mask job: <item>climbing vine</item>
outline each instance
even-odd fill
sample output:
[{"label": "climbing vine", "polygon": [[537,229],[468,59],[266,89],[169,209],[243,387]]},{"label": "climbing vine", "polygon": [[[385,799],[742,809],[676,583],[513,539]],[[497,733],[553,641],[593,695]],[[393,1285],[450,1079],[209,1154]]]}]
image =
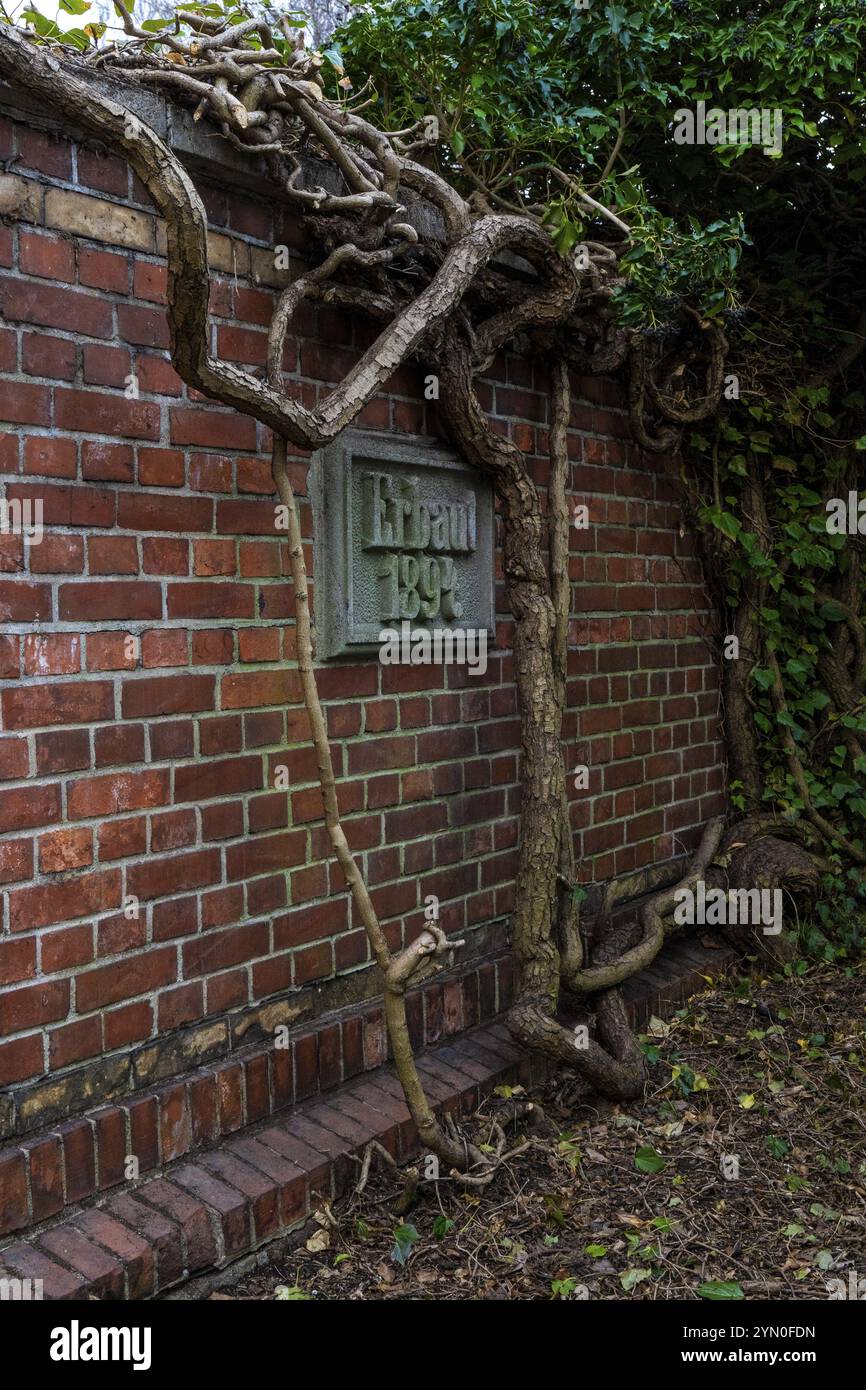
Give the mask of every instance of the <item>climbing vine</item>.
[{"label": "climbing vine", "polygon": [[[195,4],[142,26],[118,0],[119,32],[86,23],[65,38],[33,8],[0,28],[0,70],[133,164],[167,223],[172,362],[190,386],[261,421],[274,432],[274,484],[293,524],[290,542],[301,678],[319,767],[325,823],[383,977],[391,1047],[422,1140],[471,1185],[488,1182],[507,1152],[504,1127],[486,1149],[431,1113],[413,1062],[406,1023],[404,992],[460,946],[432,927],[392,954],[344,835],[315,675],[303,553],[285,457],[286,441],[316,449],[339,435],[402,362],[414,357],[439,376],[441,416],[456,446],[493,484],[501,514],[506,595],[514,620],[514,664],[522,731],[520,846],[512,929],[517,977],[510,1027],[524,1043],[578,1070],[599,1092],[619,1098],[640,1092],[644,1062],[626,1021],[619,985],[656,956],[670,927],[676,884],[667,883],[642,907],[631,935],[618,939],[607,910],[587,960],[579,926],[561,744],[569,587],[563,576],[570,373],[626,371],[635,445],[672,456],[686,511],[697,530],[717,615],[736,817],[709,825],[684,881],[785,888],[793,916],[810,917],[820,881],[855,898],[862,876],[866,655],[859,537],[833,539],[820,508],[829,487],[856,485],[862,403],[856,384],[864,331],[849,323],[858,299],[859,208],[847,187],[860,183],[859,5],[817,30],[796,4],[758,3],[738,31],[703,4],[637,0],[633,8],[508,0],[365,4],[324,54],[303,46],[298,16],[235,3]],[[180,162],[150,129],[92,80],[101,71],[162,92],[267,170],[276,194],[303,219],[312,265],[277,297],[265,378],[212,356],[207,329],[209,278],[204,207]],[[551,376],[551,497],[547,509],[519,447],[491,430],[474,385],[499,350],[513,341],[549,363]],[[297,402],[282,371],[282,342],[302,302],[340,303],[379,322],[380,336],[314,409]],[[674,145],[671,108],[706,100],[779,108],[787,144]],[[561,987],[585,996],[596,1030],[581,1041],[557,1017]],[[737,944],[785,962],[792,944],[748,935]],[[409,210],[424,203],[437,228],[422,234]],[[62,9],[84,18],[88,0],[62,0]],[[806,233],[793,225],[808,210]]]}]

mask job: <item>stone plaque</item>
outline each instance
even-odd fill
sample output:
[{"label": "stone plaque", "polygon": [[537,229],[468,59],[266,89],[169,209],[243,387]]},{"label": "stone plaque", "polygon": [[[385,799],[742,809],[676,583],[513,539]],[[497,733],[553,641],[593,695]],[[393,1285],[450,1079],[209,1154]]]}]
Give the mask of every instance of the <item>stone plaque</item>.
[{"label": "stone plaque", "polygon": [[490,485],[452,453],[417,437],[390,436],[346,429],[337,441],[314,456],[310,485],[315,527],[315,606],[319,655],[324,658],[378,652],[381,630],[409,622],[413,629],[482,629],[493,638],[493,500]]}]

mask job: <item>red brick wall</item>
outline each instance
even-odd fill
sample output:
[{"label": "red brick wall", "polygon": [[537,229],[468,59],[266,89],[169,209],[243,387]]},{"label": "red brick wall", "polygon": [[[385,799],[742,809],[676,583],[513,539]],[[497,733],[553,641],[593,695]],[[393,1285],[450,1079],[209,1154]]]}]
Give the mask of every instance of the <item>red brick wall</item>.
[{"label": "red brick wall", "polygon": [[[218,1026],[294,989],[350,973],[367,960],[366,942],[327,850],[306,720],[293,667],[294,631],[285,550],[275,532],[266,432],[251,420],[207,403],[185,388],[168,363],[161,230],[143,189],[119,161],[9,121],[0,123],[0,156],[8,170],[0,244],[0,479],[7,498],[42,498],[47,530],[41,546],[0,536],[0,883],[0,1090],[13,1100],[0,1134],[29,1126],[18,1106],[34,1085],[70,1076],[187,1029],[204,1056]],[[588,502],[593,525],[572,535],[573,588],[567,758],[590,766],[590,792],[573,794],[572,809],[582,880],[598,880],[682,853],[723,798],[715,671],[700,637],[704,604],[697,564],[679,533],[669,467],[630,446],[619,386],[591,380],[578,385],[571,430],[574,500]],[[418,929],[425,894],[438,894],[448,932],[502,922],[511,907],[517,828],[519,731],[501,587],[498,649],[480,681],[458,670],[325,664],[320,669],[348,838],[360,857],[393,945]],[[274,242],[300,245],[299,229],[263,200],[202,188],[214,230],[213,348],[229,359],[261,367],[270,305]],[[370,341],[370,328],[325,308],[305,308],[287,352],[299,395],[311,404]],[[482,388],[484,404],[547,476],[544,372],[510,356]],[[380,430],[436,433],[435,406],[424,403],[419,373],[403,369],[357,423]],[[290,769],[290,793],[272,790],[275,766]],[[126,400],[123,382],[135,372],[141,397]],[[305,493],[305,462],[299,453],[293,481]],[[141,902],[138,916],[123,914],[131,894]],[[236,1034],[216,1031],[229,1052]]]}]

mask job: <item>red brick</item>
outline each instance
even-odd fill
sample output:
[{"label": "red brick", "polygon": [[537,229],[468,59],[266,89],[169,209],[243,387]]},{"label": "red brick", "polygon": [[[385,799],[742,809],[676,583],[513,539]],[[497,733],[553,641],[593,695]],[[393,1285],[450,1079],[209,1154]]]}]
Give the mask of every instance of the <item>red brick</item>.
[{"label": "red brick", "polygon": [[16,831],[46,825],[59,820],[61,815],[60,789],[57,783],[49,785],[24,787],[17,789],[0,790],[0,831]]},{"label": "red brick", "polygon": [[36,938],[0,940],[0,978],[6,986],[27,979],[32,979],[36,973]]},{"label": "red brick", "polygon": [[34,501],[42,499],[44,509],[45,525],[79,527],[112,527],[115,522],[115,493],[86,486],[70,486],[12,483],[7,488],[7,497]]},{"label": "red brick", "polygon": [[274,504],[270,502],[249,501],[238,499],[218,500],[216,522],[219,534],[260,535],[274,538],[276,529],[276,516]]},{"label": "red brick", "polygon": [[23,368],[26,374],[35,377],[48,377],[55,380],[73,381],[76,371],[76,342],[47,334],[26,332],[22,336],[22,358]]},{"label": "red brick", "polygon": [[44,1252],[25,1242],[20,1242],[3,1250],[3,1264],[6,1270],[22,1278],[41,1281],[43,1286],[43,1297],[49,1301],[77,1301],[86,1297],[86,1282],[80,1274],[74,1273],[48,1257]]},{"label": "red brick", "polygon": [[[31,876],[33,867],[33,845],[31,840],[16,839],[0,844],[0,884],[25,880]],[[0,943],[0,954],[2,954],[2,943]]]},{"label": "red brick", "polygon": [[128,293],[129,273],[128,255],[81,247],[79,247],[79,279],[81,284],[109,292],[120,293]]},{"label": "red brick", "polygon": [[156,494],[124,493],[118,498],[118,526],[139,532],[146,531],[160,531],[189,533],[210,530],[213,518],[213,506],[211,500],[182,497],[164,497]]},{"label": "red brick", "polygon": [[64,1018],[69,1009],[69,980],[60,980],[22,986],[0,995],[0,1035],[6,1036]]},{"label": "red brick", "polygon": [[[251,1207],[256,1241],[276,1233],[286,1222],[280,1208],[280,1194],[272,1181],[228,1151],[218,1151],[202,1157],[201,1165],[226,1184],[244,1194]],[[302,1179],[302,1174],[295,1174]]]},{"label": "red brick", "polygon": [[6,534],[0,533],[0,572],[7,573],[19,573],[25,568],[24,549],[24,538],[13,534]]},{"label": "red brick", "polygon": [[99,857],[101,861],[110,861],[144,853],[146,849],[146,821],[144,817],[136,817],[120,821],[110,821],[100,826],[98,832]]},{"label": "red brick", "polygon": [[193,549],[194,556],[193,571],[197,576],[234,575],[236,568],[236,543],[232,540],[224,540],[195,541]]},{"label": "red brick", "polygon": [[229,413],[198,407],[194,408],[172,407],[170,411],[171,443],[179,445],[190,444],[207,448],[251,450],[256,448],[256,422],[250,417],[233,412]]},{"label": "red brick", "polygon": [[138,573],[138,552],[136,540],[132,537],[95,536],[88,539],[88,567],[91,575],[102,574],[117,574],[134,575]]},{"label": "red brick", "polygon": [[135,1191],[135,1205],[150,1209],[181,1229],[183,1244],[183,1264],[191,1273],[208,1267],[217,1262],[218,1254],[207,1208],[203,1202],[192,1197],[187,1191],[159,1177],[148,1182]]},{"label": "red brick", "polygon": [[215,677],[203,675],[174,676],[142,678],[125,683],[122,698],[124,718],[162,715],[213,709],[214,705]]},{"label": "red brick", "polygon": [[291,1130],[284,1130],[276,1126],[260,1132],[254,1138],[245,1138],[232,1141],[231,1150],[257,1166],[261,1166],[266,1160],[258,1155],[258,1144],[282,1156],[308,1176],[310,1192],[331,1192],[331,1167],[328,1155],[313,1144],[299,1137],[293,1125]]},{"label": "red brick", "polygon": [[229,201],[229,225],[235,230],[262,241],[270,240],[272,233],[271,213],[269,207],[263,204],[254,202],[246,198],[234,197]]},{"label": "red brick", "polygon": [[91,1295],[98,1298],[121,1300],[125,1293],[125,1284],[123,1267],[118,1259],[85,1237],[81,1232],[71,1225],[62,1225],[42,1233],[37,1243],[40,1248],[61,1259],[83,1277]]},{"label": "red brick", "polygon": [[186,1190],[218,1214],[221,1231],[221,1240],[226,1256],[238,1255],[248,1249],[252,1242],[251,1221],[249,1203],[245,1196],[222,1182],[206,1169],[194,1164],[187,1164],[172,1171],[173,1183]]},{"label": "red brick", "polygon": [[199,1020],[203,1015],[203,992],[201,982],[188,983],[161,993],[158,1000],[158,1025],[160,1032],[169,1031],[180,1027],[187,1023]]},{"label": "red brick", "polygon": [[[30,436],[24,440],[24,472],[42,476],[75,477],[77,466],[77,447],[74,440],[39,436]],[[40,546],[46,542],[44,537]]]},{"label": "red brick", "polygon": [[185,540],[174,540],[159,538],[145,537],[142,542],[143,569],[145,574],[170,575],[183,575],[188,573],[189,565],[189,542]]},{"label": "red brick", "polygon": [[102,1209],[92,1209],[78,1213],[75,1217],[73,1224],[89,1240],[112,1253],[123,1266],[126,1283],[126,1297],[131,1300],[148,1298],[155,1290],[156,1267],[155,1256],[149,1242]]},{"label": "red brick", "polygon": [[9,737],[0,739],[0,781],[24,778],[28,775],[29,765],[29,758],[26,740],[22,738]]},{"label": "red brick", "polygon": [[19,450],[19,437],[17,433],[6,432],[0,436],[0,474],[16,474],[20,472]]},{"label": "red brick", "polygon": [[104,1012],[103,1016],[105,1044],[106,1051],[140,1041],[150,1037],[153,1027],[153,1014],[151,1006],[148,1002],[142,1001]]},{"label": "red brick", "polygon": [[21,931],[94,914],[120,906],[120,876],[117,870],[81,876],[64,883],[41,885],[15,890],[9,894],[10,930]]},{"label": "red brick", "polygon": [[77,979],[76,998],[78,1010],[89,1011],[142,994],[149,994],[154,990],[174,982],[176,978],[176,953],[174,947],[159,947],[117,962],[80,973]]},{"label": "red brick", "polygon": [[221,681],[221,708],[226,709],[241,709],[298,702],[301,695],[299,681],[296,671],[281,670],[231,674],[224,676]]},{"label": "red brick", "polygon": [[19,674],[20,660],[20,642],[17,636],[6,635],[0,634],[0,679],[17,678]]},{"label": "red brick", "polygon": [[85,384],[120,388],[124,388],[132,371],[130,354],[126,349],[102,344],[85,344],[83,350],[83,377]]},{"label": "red brick", "polygon": [[260,874],[277,871],[302,863],[306,852],[306,836],[304,832],[285,832],[277,835],[256,837],[244,843],[230,847],[226,853],[226,868],[227,878],[230,882]]},{"label": "red brick", "polygon": [[191,977],[212,973],[266,955],[269,949],[269,935],[266,923],[252,923],[217,931],[210,931],[204,936],[184,943],[183,952],[184,975]]},{"label": "red brick", "polygon": [[18,1148],[0,1153],[0,1235],[20,1229],[28,1224],[27,1166],[24,1152]]},{"label": "red brick", "polygon": [[202,898],[202,928],[206,929],[216,926],[228,925],[237,921],[243,913],[243,885],[236,885],[205,894]]},{"label": "red brick", "polygon": [[241,541],[240,546],[240,573],[246,578],[273,578],[282,573],[282,559],[278,541]]},{"label": "red brick", "polygon": [[94,150],[79,145],[77,153],[78,180],[80,184],[123,198],[127,195],[129,181],[128,166],[122,158],[105,153],[102,149]]},{"label": "red brick", "polygon": [[152,755],[155,760],[178,759],[192,756],[194,751],[193,722],[190,718],[164,723],[153,723],[148,726]]},{"label": "red brick", "polygon": [[167,289],[167,268],[163,265],[137,260],[134,267],[134,292],[136,297],[159,303],[164,303]]},{"label": "red brick", "polygon": [[232,490],[233,467],[230,459],[214,454],[193,453],[190,460],[189,485],[194,491],[207,492],[226,493]]},{"label": "red brick", "polygon": [[239,1064],[231,1063],[218,1068],[215,1074],[219,1130],[221,1134],[231,1133],[241,1128],[244,1123],[243,1090],[243,1078],[242,1069]]},{"label": "red brick", "polygon": [[147,582],[125,581],[110,581],[99,583],[84,582],[61,584],[59,592],[59,611],[61,620],[96,622],[103,620],[131,620],[160,618],[162,614],[162,597],[159,585]]},{"label": "red brick", "polygon": [[155,1289],[162,1290],[176,1282],[183,1274],[185,1262],[181,1227],[141,1201],[137,1201],[127,1194],[122,1194],[111,1199],[104,1208],[105,1213],[121,1222],[125,1228],[139,1235],[146,1243],[155,1258]]},{"label": "red brick", "polygon": [[85,728],[78,730],[66,730],[36,735],[36,761],[37,771],[40,776],[56,773],[83,769],[90,765],[90,749],[88,732]]},{"label": "red brick", "polygon": [[30,549],[30,568],[32,573],[82,573],[84,568],[84,550],[83,539],[79,536],[45,535],[39,545]]},{"label": "red brick", "polygon": [[108,816],[130,811],[163,805],[169,800],[169,774],[167,770],[150,770],[134,773],[125,772],[78,780],[70,785],[67,799],[68,815],[72,820]]},{"label": "red brick", "polygon": [[55,178],[70,180],[72,175],[71,145],[66,141],[50,133],[40,131],[25,125],[18,125],[18,153],[20,162],[23,166]]},{"label": "red brick", "polygon": [[255,616],[253,587],[229,582],[171,584],[168,589],[167,611],[170,618],[250,618]]},{"label": "red brick", "polygon": [[157,853],[172,849],[188,847],[196,842],[197,834],[197,820],[194,810],[178,810],[151,817],[151,850]]},{"label": "red brick", "polygon": [[87,480],[132,482],[134,477],[133,460],[133,450],[130,445],[111,444],[100,441],[85,441],[82,447],[82,477]]},{"label": "red brick", "polygon": [[25,637],[23,650],[24,664],[24,674],[28,676],[43,676],[76,674],[81,668],[81,640],[78,634],[64,633],[46,633],[44,634],[30,634]]},{"label": "red brick", "polygon": [[34,281],[0,279],[0,306],[8,322],[19,321],[49,327],[66,327],[75,324],[76,332],[84,336],[107,339],[113,335],[112,303],[94,295],[52,286]]},{"label": "red brick", "polygon": [[147,941],[146,915],[142,913],[128,915],[124,912],[119,912],[100,920],[97,924],[97,953],[100,958],[116,955],[142,947]]},{"label": "red brick", "polygon": [[20,382],[0,380],[0,417],[8,423],[20,423],[47,426],[50,421],[50,394],[47,387],[32,385],[25,385]]},{"label": "red brick", "polygon": [[99,1055],[102,1049],[102,1031],[100,1019],[94,1018],[76,1021],[49,1032],[49,1063],[51,1070],[58,1070],[81,1060]]},{"label": "red brick", "polygon": [[245,758],[227,759],[204,764],[195,764],[175,769],[174,795],[177,802],[189,801],[200,802],[209,799],[262,788],[262,761],[260,756],[250,756]]},{"label": "red brick", "polygon": [[144,632],[141,639],[141,665],[147,669],[166,667],[186,666],[188,657],[188,633],[182,629],[158,629]]},{"label": "red brick", "polygon": [[151,309],[130,305],[117,305],[118,333],[123,340],[134,345],[167,349],[170,345],[169,331],[166,313],[160,309]]},{"label": "red brick", "polygon": [[62,1145],[58,1136],[52,1135],[27,1142],[23,1146],[28,1156],[33,1221],[38,1223],[60,1212],[64,1206]]},{"label": "red brick", "polygon": [[43,234],[22,231],[19,236],[19,263],[22,272],[56,281],[71,282],[75,280],[75,265],[74,248],[70,241]]},{"label": "red brick", "polygon": [[[177,451],[157,449],[139,449],[139,482],[145,486],[182,487],[185,479],[185,467],[183,454]],[[138,523],[143,530],[154,529],[187,530],[186,526],[173,525],[169,527],[158,526],[142,520]],[[206,511],[196,511],[196,515],[205,526],[210,524],[212,513],[209,503]],[[152,500],[140,497],[135,498],[139,505]],[[190,517],[190,512],[188,507],[184,515]],[[122,512],[125,499],[121,499],[121,512]],[[147,517],[148,513],[144,510],[140,516]],[[189,529],[202,529],[201,526],[195,527],[191,525]],[[183,499],[185,503],[195,499]],[[126,524],[122,519],[119,524]],[[136,516],[140,515],[136,509]]]},{"label": "red brick", "polygon": [[92,831],[88,828],[57,830],[39,838],[39,856],[40,868],[43,873],[60,873],[83,867],[91,863],[93,859]]},{"label": "red brick", "polygon": [[131,866],[127,873],[128,890],[143,900],[192,890],[218,882],[221,875],[220,854],[212,849],[176,855],[165,859],[151,859],[148,863]]},{"label": "red brick", "polygon": [[44,934],[41,939],[41,959],[43,972],[49,974],[70,969],[92,961],[94,953],[93,946],[93,930],[90,924],[67,927]]},{"label": "red brick", "polygon": [[268,337],[265,332],[252,330],[235,325],[220,325],[217,330],[217,352],[220,359],[255,366],[266,366]]},{"label": "red brick", "polygon": [[46,585],[29,582],[21,579],[6,581],[0,580],[0,622],[16,622],[47,621],[51,616],[50,589]]},{"label": "red brick", "polygon": [[137,1159],[140,1173],[144,1173],[159,1165],[159,1142],[158,1109],[156,1100],[152,1095],[125,1102],[123,1107],[129,1115],[130,1147],[131,1156]]},{"label": "red brick", "polygon": [[280,644],[280,634],[276,629],[262,628],[250,628],[239,631],[239,657],[242,662],[272,662],[279,660]]},{"label": "red brick", "polygon": [[88,632],[87,637],[87,666],[89,671],[134,670],[138,663],[138,639],[128,633],[120,631],[108,631],[106,632]]},{"label": "red brick", "polygon": [[35,685],[4,691],[0,698],[3,705],[3,724],[8,728],[37,728],[53,724],[91,724],[98,720],[114,719],[114,692],[109,681],[72,681],[49,685]]},{"label": "red brick", "polygon": [[64,388],[57,388],[55,392],[55,423],[59,428],[129,438],[158,439],[160,434],[160,410],[157,404],[142,401],[128,400],[122,395],[110,395],[99,392]]},{"label": "red brick", "polygon": [[192,1143],[192,1126],[187,1093],[185,1085],[177,1085],[163,1092],[157,1097],[159,1106],[162,1163],[169,1162],[182,1156],[189,1151]]},{"label": "red brick", "polygon": [[234,635],[231,629],[205,629],[192,632],[192,657],[194,664],[207,665],[232,665],[234,658]]},{"label": "red brick", "polygon": [[28,1037],[17,1039],[7,1043],[0,1043],[0,1085],[6,1086],[25,1079],[40,1075],[44,1072],[42,1037],[34,1034]]}]

